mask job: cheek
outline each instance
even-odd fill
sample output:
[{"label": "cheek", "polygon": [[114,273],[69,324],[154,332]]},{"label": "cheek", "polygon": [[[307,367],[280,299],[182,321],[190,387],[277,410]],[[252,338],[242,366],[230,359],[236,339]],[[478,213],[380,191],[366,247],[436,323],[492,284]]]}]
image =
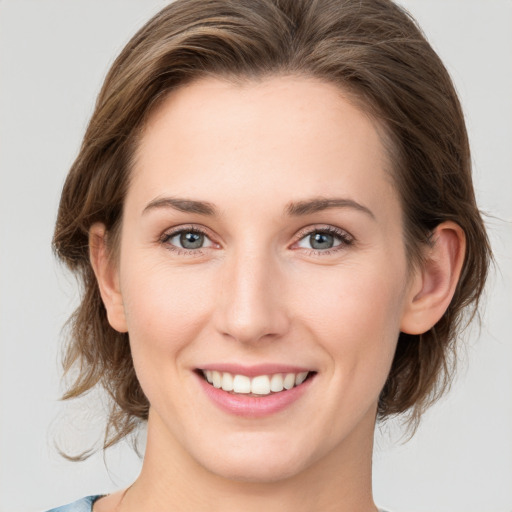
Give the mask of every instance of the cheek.
[{"label": "cheek", "polygon": [[337,275],[316,276],[314,288],[310,287],[308,293],[304,295],[301,301],[303,309],[302,317],[307,319],[307,324],[335,362],[334,367],[346,374],[356,375],[363,365],[368,369],[361,374],[367,376],[369,370],[385,378],[394,353],[398,337],[404,299],[403,280],[393,277],[393,272],[378,272],[376,265],[372,271],[367,267],[346,269]]},{"label": "cheek", "polygon": [[215,303],[213,283],[199,268],[173,269],[166,263],[151,264],[148,260],[134,258],[125,262],[124,272],[121,276],[121,283],[128,330],[133,345],[143,344],[146,351],[178,351],[197,335],[203,327],[206,319],[211,315],[211,307]]},{"label": "cheek", "polygon": [[172,417],[176,416],[176,407],[191,407],[178,392],[173,400],[165,400],[171,390],[178,389],[184,374],[186,355],[196,339],[201,338],[201,332],[211,316],[211,307],[214,303],[212,287],[200,272],[174,270],[162,263],[152,264],[142,258],[138,260],[134,259],[125,261],[124,273],[120,276],[127,324],[134,367],[141,386],[151,404]]},{"label": "cheek", "polygon": [[329,403],[334,405],[328,411],[330,418],[327,436],[334,438],[347,428],[347,420],[352,426],[368,414],[374,418],[379,397],[389,374],[398,339],[402,298],[399,286],[380,275],[354,271],[344,278],[344,285],[329,297],[318,297],[316,301],[316,315],[319,320],[316,338],[330,359],[325,374],[329,380]]}]

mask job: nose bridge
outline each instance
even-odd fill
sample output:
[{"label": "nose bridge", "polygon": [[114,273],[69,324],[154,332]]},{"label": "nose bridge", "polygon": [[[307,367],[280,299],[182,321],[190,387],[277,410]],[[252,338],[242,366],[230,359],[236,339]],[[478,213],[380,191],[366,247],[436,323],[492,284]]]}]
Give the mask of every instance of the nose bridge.
[{"label": "nose bridge", "polygon": [[275,338],[283,334],[288,327],[288,320],[283,297],[278,291],[282,280],[279,262],[276,257],[269,248],[247,244],[243,247],[238,247],[231,252],[225,261],[221,283],[220,300],[218,306],[217,327],[219,331],[241,342],[250,343],[266,338]]}]

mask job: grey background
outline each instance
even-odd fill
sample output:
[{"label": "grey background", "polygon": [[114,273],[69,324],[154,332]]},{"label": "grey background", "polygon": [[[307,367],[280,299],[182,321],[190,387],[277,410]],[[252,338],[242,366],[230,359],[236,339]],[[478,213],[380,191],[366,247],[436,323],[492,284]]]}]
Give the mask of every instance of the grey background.
[{"label": "grey background", "polygon": [[[76,284],[53,260],[50,244],[60,189],[78,148],[100,84],[111,62],[137,28],[167,2],[158,0],[0,0],[0,511],[25,512],[43,510],[92,493],[106,492],[127,484],[136,476],[140,462],[125,444],[103,457],[101,453],[84,463],[68,463],[57,454],[53,440],[57,439],[67,448],[84,447],[101,434],[100,399],[93,397],[85,404],[60,404],[59,346],[62,326],[77,300]],[[450,394],[428,412],[416,436],[406,444],[397,444],[401,432],[393,422],[377,436],[374,489],[377,503],[395,512],[511,512],[512,504],[512,228],[512,2],[508,0],[403,0],[403,4],[414,14],[451,72],[465,108],[473,150],[476,187],[481,208],[491,214],[488,225],[498,265],[488,288],[482,327],[472,329],[460,355],[461,363],[456,384]]]}]

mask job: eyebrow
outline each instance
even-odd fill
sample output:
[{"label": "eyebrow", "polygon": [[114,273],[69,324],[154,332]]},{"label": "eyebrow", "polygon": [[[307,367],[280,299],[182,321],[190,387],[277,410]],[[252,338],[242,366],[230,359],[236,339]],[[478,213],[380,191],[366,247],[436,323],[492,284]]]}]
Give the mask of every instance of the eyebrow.
[{"label": "eyebrow", "polygon": [[151,210],[161,208],[171,208],[188,213],[193,213],[210,216],[214,216],[217,215],[217,208],[211,203],[203,201],[170,197],[166,197],[164,198],[157,198],[151,201],[143,210],[143,214]]},{"label": "eyebrow", "polygon": [[375,220],[375,216],[371,210],[365,206],[351,199],[345,198],[314,198],[312,199],[289,203],[286,208],[286,213],[291,216],[299,216],[306,215],[333,208],[350,208],[365,213]]},{"label": "eyebrow", "polygon": [[[365,206],[351,199],[345,198],[315,198],[306,200],[288,203],[285,209],[285,213],[290,216],[304,216],[328,209],[339,208],[350,208],[365,213],[375,220],[375,216],[371,210]],[[213,203],[189,199],[170,197],[153,199],[143,210],[143,214],[154,209],[165,208],[170,208],[187,213],[193,213],[208,216],[216,216],[219,212]]]}]

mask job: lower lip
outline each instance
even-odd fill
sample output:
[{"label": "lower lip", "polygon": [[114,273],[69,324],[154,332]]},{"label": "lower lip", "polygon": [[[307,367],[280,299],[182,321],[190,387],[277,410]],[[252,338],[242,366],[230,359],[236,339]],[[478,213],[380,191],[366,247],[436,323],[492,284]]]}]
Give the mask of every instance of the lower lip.
[{"label": "lower lip", "polygon": [[300,385],[284,391],[267,395],[257,396],[250,396],[242,394],[233,394],[213,386],[198,374],[197,376],[201,386],[207,396],[212,402],[223,410],[231,414],[238,416],[253,418],[263,417],[271,415],[283,410],[290,406],[300,398],[307,390],[310,386],[314,376],[311,376]]}]

